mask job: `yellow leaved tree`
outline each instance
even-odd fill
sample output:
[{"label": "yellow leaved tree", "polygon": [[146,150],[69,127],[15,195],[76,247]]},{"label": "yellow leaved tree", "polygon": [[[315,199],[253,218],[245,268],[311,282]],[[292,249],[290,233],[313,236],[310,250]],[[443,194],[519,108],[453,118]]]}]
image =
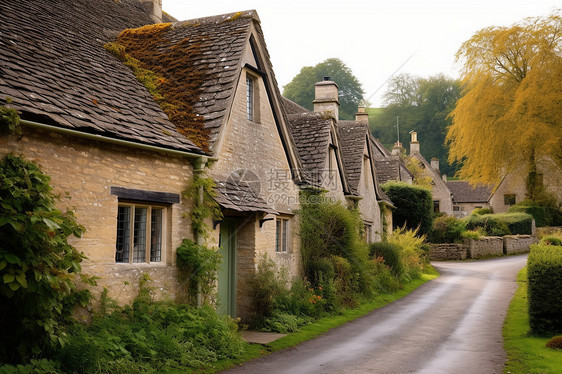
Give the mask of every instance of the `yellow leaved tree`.
[{"label": "yellow leaved tree", "polygon": [[463,63],[462,77],[463,93],[452,113],[454,123],[449,127],[446,139],[450,146],[449,162],[459,162],[462,166],[459,176],[475,183],[496,184],[506,173],[515,172],[522,164],[526,166],[528,185],[528,197],[534,198],[537,191],[536,178],[536,161],[546,157],[552,159],[558,167],[562,167],[562,17],[559,10],[547,17],[529,18],[510,27],[490,27],[479,31],[463,44],[457,53],[457,60]]}]

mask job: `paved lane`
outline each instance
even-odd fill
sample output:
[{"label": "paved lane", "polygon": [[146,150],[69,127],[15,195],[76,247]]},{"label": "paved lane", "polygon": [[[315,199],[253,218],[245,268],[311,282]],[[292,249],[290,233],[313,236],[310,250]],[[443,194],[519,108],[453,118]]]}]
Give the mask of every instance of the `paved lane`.
[{"label": "paved lane", "polygon": [[516,287],[516,273],[526,264],[526,255],[473,262],[440,262],[433,264],[441,273],[441,277],[425,284],[406,297],[301,345],[272,354],[227,371],[231,373],[347,373],[479,373],[501,373],[505,359],[501,331],[507,309]]}]

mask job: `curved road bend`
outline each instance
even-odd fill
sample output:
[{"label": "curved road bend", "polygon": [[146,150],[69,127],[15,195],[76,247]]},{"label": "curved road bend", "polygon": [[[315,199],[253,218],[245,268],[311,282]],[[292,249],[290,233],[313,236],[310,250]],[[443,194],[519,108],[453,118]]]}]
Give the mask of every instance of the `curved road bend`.
[{"label": "curved road bend", "polygon": [[472,262],[440,262],[433,264],[441,273],[440,277],[423,285],[406,297],[328,332],[317,338],[294,347],[251,361],[225,372],[232,373],[266,373],[270,374],[287,373],[425,373],[469,373],[482,374],[501,373],[506,357],[503,349],[502,326],[508,306],[516,287],[516,274],[526,264],[526,255]]}]

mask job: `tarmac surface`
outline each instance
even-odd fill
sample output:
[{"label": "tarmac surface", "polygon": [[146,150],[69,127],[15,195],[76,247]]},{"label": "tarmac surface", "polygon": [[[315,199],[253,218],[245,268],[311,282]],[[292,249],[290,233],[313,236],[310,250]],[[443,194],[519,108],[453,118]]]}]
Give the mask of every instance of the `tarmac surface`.
[{"label": "tarmac surface", "polygon": [[437,262],[432,264],[442,273],[440,277],[425,284],[407,296],[340,327],[333,329],[317,338],[288,349],[282,350],[225,371],[229,373],[280,373],[347,373],[432,373],[474,373],[483,374],[502,373],[506,356],[503,348],[502,327],[508,306],[516,288],[516,274],[526,263],[526,254],[473,262]]}]

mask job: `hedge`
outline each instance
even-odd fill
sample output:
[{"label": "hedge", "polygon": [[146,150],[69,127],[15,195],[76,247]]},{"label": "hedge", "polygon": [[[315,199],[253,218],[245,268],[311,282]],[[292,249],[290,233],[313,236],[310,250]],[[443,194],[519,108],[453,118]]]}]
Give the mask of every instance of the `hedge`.
[{"label": "hedge", "polygon": [[532,215],[535,220],[535,223],[537,227],[553,226],[562,225],[562,214],[558,208],[554,204],[548,205],[542,205],[539,203],[527,200],[514,205],[509,208],[508,212],[513,213],[526,213]]},{"label": "hedge", "polygon": [[532,246],[528,259],[528,288],[529,310],[529,323],[532,332],[538,334],[558,334],[562,332],[562,246],[545,245],[537,244]]},{"label": "hedge", "polygon": [[433,202],[431,192],[424,188],[407,184],[402,182],[389,182],[381,186],[396,208],[393,212],[393,228],[399,228],[404,226],[408,229],[415,230],[419,227],[418,235],[427,235],[432,231],[433,217]]},{"label": "hedge", "polygon": [[503,213],[499,214],[472,215],[467,218],[467,229],[472,230],[483,229],[487,235],[499,236],[508,235],[531,235],[533,218],[531,215],[524,213]]}]

